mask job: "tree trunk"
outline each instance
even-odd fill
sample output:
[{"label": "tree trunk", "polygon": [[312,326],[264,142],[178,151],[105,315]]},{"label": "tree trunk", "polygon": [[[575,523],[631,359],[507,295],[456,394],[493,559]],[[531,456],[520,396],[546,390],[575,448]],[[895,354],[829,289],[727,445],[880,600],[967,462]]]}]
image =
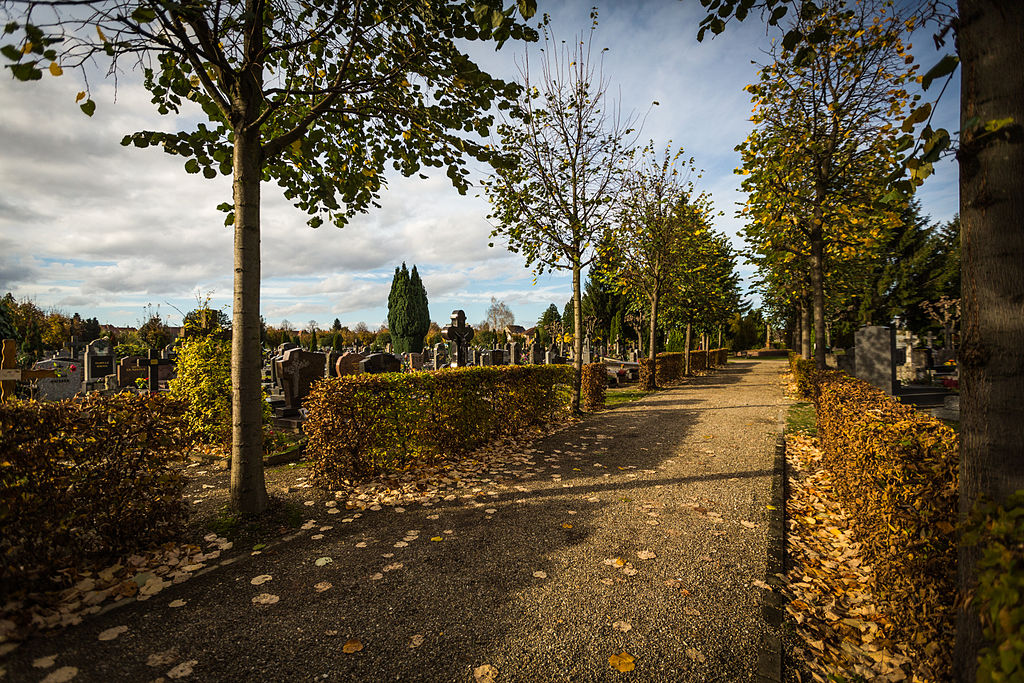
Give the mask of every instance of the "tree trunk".
[{"label": "tree trunk", "polygon": [[816,365],[819,369],[825,369],[825,347],[824,294],[823,290],[824,268],[824,245],[821,226],[822,211],[819,205],[814,212],[815,227],[812,231],[811,240],[811,248],[810,271],[814,337],[814,358]]},{"label": "tree trunk", "polygon": [[656,338],[656,325],[658,310],[660,296],[659,287],[655,285],[650,301],[651,305],[651,316],[649,330],[649,340],[648,359],[652,361],[656,361]]},{"label": "tree trunk", "polygon": [[[960,517],[965,518],[981,496],[1000,502],[1024,485],[1024,420],[1020,420],[1020,406],[1024,404],[1024,314],[1024,190],[1024,74],[1019,65],[1024,50],[1024,3],[995,0],[960,0],[959,41],[961,64],[961,129],[965,130],[958,155],[960,168],[960,212],[962,231],[962,338],[959,351],[961,399],[960,460]],[[973,683],[982,639],[974,603],[959,612],[954,660],[959,680]],[[958,568],[961,596],[969,595],[976,583],[977,549],[960,546]],[[1001,132],[978,139],[966,122],[974,117],[981,122],[1012,118],[1013,123]]]},{"label": "tree trunk", "polygon": [[722,347],[722,326],[720,323],[718,326],[718,343],[717,345],[720,350]]},{"label": "tree trunk", "polygon": [[691,330],[692,326],[690,322],[688,322],[686,327],[685,342],[685,356],[684,360],[685,366],[685,370],[684,374],[689,377],[690,373],[690,358],[691,336]]},{"label": "tree trunk", "polygon": [[811,317],[810,304],[806,296],[801,298],[800,303],[800,354],[805,359],[811,359],[811,334],[810,321]]},{"label": "tree trunk", "polygon": [[258,513],[266,509],[268,502],[263,469],[262,408],[260,322],[260,193],[262,155],[259,134],[236,132],[233,156],[234,184],[234,284],[231,379],[232,387],[232,450],[230,494],[233,507],[239,512]]},{"label": "tree trunk", "polygon": [[765,323],[766,333],[766,343],[765,348],[770,349],[772,344],[771,337],[771,328],[770,323]]},{"label": "tree trunk", "polygon": [[574,414],[579,412],[582,374],[582,347],[583,343],[582,334],[581,280],[580,273],[581,267],[578,258],[573,261],[573,270],[574,334],[573,344],[575,376],[570,408]]}]

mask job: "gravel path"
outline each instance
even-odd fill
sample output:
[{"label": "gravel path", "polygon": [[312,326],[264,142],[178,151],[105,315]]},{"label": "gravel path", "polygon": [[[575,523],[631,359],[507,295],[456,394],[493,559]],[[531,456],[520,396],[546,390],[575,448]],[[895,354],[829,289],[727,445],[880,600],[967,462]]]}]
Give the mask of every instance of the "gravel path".
[{"label": "gravel path", "polygon": [[[85,621],[51,638],[39,637],[20,646],[5,664],[7,681],[39,681],[63,667],[76,667],[75,681],[151,681],[188,672],[181,680],[206,681],[472,681],[493,666],[494,681],[752,681],[763,624],[755,581],[764,580],[769,497],[778,417],[784,401],[778,379],[783,363],[763,360],[730,363],[715,374],[597,415],[535,443],[531,459],[479,488],[475,497],[433,507],[387,508],[354,518],[310,507],[316,525],[298,537],[161,592],[153,598]],[[631,654],[636,669],[623,674],[609,666],[609,655]],[[128,628],[113,640],[99,641],[98,634],[120,625]],[[33,660],[55,654],[51,668],[32,668]],[[262,592],[280,597],[275,604],[252,604]],[[347,655],[342,649],[350,639],[358,639],[363,649]],[[259,586],[250,581],[261,574],[273,577]]]}]

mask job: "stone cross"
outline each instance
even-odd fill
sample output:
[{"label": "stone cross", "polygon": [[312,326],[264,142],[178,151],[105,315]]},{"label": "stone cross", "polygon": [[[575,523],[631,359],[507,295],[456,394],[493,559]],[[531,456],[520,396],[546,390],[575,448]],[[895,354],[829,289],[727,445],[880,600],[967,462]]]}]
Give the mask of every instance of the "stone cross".
[{"label": "stone cross", "polygon": [[0,357],[0,403],[14,397],[16,382],[49,377],[56,377],[56,372],[52,370],[22,370],[17,367],[16,359],[17,355],[17,343],[13,340],[5,339],[2,343],[2,351]]},{"label": "stone cross", "polygon": [[155,349],[150,349],[148,353],[148,359],[140,360],[139,364],[147,364],[149,369],[148,373],[149,393],[157,393],[159,390],[159,384],[160,366],[166,366],[173,365],[173,361],[167,358],[160,358],[160,352]]},{"label": "stone cross", "polygon": [[468,346],[474,335],[473,328],[465,324],[466,318],[465,314],[463,310],[454,310],[451,315],[451,325],[444,329],[445,337],[454,343],[455,357],[453,365],[460,367],[465,367],[468,363]]}]

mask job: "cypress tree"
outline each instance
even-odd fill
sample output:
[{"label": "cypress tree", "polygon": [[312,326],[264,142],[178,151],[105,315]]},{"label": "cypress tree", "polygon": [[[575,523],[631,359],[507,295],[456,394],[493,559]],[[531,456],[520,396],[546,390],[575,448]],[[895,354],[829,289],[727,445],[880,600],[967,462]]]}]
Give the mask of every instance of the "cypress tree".
[{"label": "cypress tree", "polygon": [[319,348],[318,345],[318,341],[317,332],[314,328],[311,333],[310,342],[310,346],[309,350],[313,352],[317,352]]},{"label": "cypress tree", "polygon": [[409,323],[408,304],[410,284],[410,274],[404,262],[400,269],[396,267],[388,302],[388,325],[395,353],[403,353],[408,352],[407,343]]},{"label": "cypress tree", "polygon": [[409,333],[409,352],[422,353],[425,336],[430,330],[430,319],[427,295],[416,266],[414,264],[410,278],[408,302],[409,306],[409,318],[410,322]]}]

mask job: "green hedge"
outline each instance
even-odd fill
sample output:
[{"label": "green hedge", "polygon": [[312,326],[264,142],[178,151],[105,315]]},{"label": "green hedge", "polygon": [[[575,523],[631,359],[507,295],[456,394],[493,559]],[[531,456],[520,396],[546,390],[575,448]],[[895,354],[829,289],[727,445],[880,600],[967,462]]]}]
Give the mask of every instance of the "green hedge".
[{"label": "green hedge", "polygon": [[582,372],[581,390],[583,409],[591,412],[599,410],[604,407],[608,381],[607,365],[599,362],[583,365]]},{"label": "green hedge", "polygon": [[75,402],[40,403],[32,401],[16,401],[0,404],[0,540],[0,598],[61,587],[61,570],[86,566],[170,539],[181,530],[187,512],[182,499],[183,480],[176,464],[187,441],[183,402],[160,395],[120,394],[108,397],[92,395]]},{"label": "green hedge", "polygon": [[813,399],[816,380],[817,378],[817,366],[813,360],[806,360],[800,355],[790,351],[789,356],[790,368],[794,378],[797,388],[798,398]]},{"label": "green hedge", "polygon": [[386,471],[399,471],[417,461],[468,452],[495,437],[516,435],[531,427],[557,418],[567,410],[574,369],[567,365],[530,365],[447,369],[426,373],[366,374],[325,379],[316,385],[304,405],[309,414],[303,428],[309,438],[305,452],[313,458],[312,479],[317,486],[337,490],[344,479]]},{"label": "green hedge", "polygon": [[958,440],[955,432],[939,421],[897,401],[864,382],[837,371],[808,371],[803,374],[811,384],[817,415],[817,427],[826,466],[831,470],[836,489],[877,579],[874,591],[888,604],[886,611],[907,640],[922,649],[933,638],[940,642],[951,642],[955,623],[956,571],[956,525],[958,521]]}]

